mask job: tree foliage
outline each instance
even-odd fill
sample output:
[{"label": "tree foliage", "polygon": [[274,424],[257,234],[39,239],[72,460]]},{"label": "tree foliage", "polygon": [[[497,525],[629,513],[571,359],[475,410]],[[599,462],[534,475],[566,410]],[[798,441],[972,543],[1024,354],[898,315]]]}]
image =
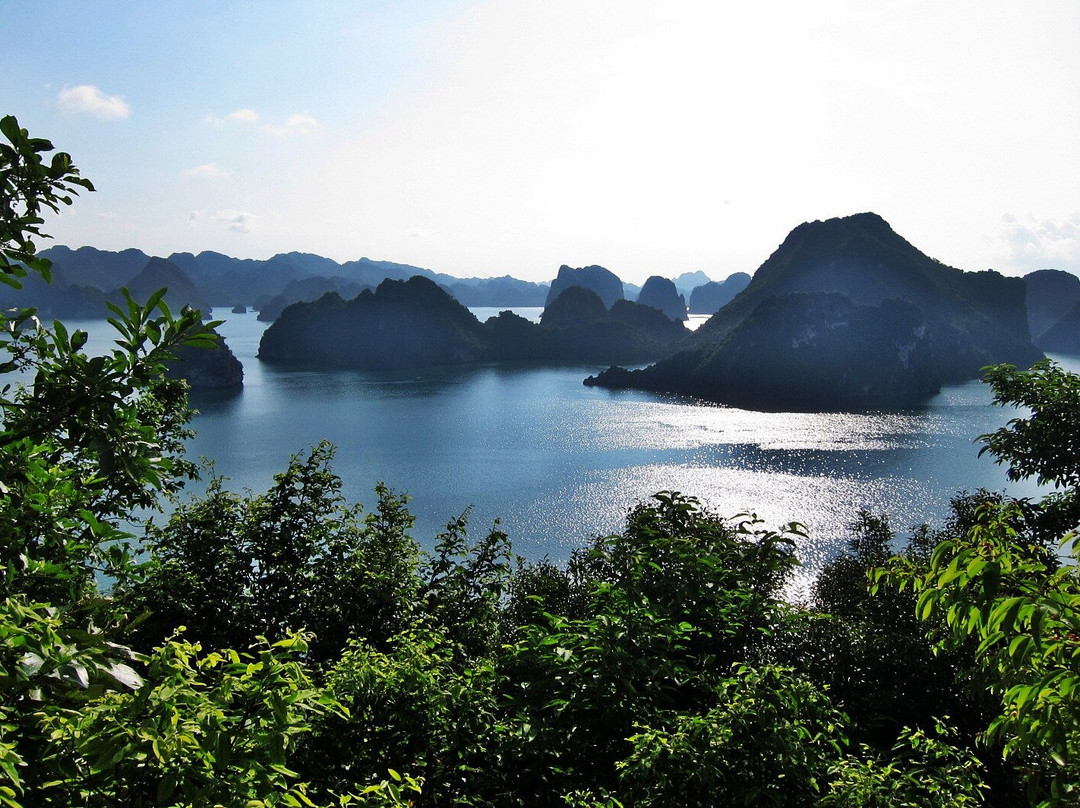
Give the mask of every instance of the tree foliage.
[{"label": "tree foliage", "polygon": [[49,262],[37,256],[35,238],[46,237],[41,231],[43,209],[58,212],[61,205],[70,205],[79,189],[93,191],[93,184],[81,175],[66,152],[54,152],[53,144],[46,139],[30,137],[28,131],[20,127],[14,115],[0,117],[0,132],[8,142],[0,142],[0,282],[19,289],[19,280],[31,270],[49,279]]},{"label": "tree foliage", "polygon": [[1060,537],[1062,557],[1047,550],[1037,516],[1048,513],[1058,523],[1072,514],[1080,478],[1080,459],[1073,451],[1076,438],[1074,424],[1080,416],[1080,380],[1051,362],[1041,362],[1027,372],[1006,365],[989,369],[986,375],[998,404],[1026,408],[1029,414],[984,437],[988,450],[1007,466],[1010,479],[1037,478],[1040,483],[1051,484],[1059,491],[1035,506],[1026,501],[990,500],[974,511],[968,530],[956,532],[939,543],[925,568],[899,561],[875,574],[878,581],[889,581],[916,592],[918,617],[946,625],[949,633],[937,642],[942,649],[970,637],[977,643],[976,662],[986,674],[989,690],[998,701],[998,711],[982,734],[987,743],[1001,743],[1005,755],[1020,762],[1026,771],[1031,804],[1050,806],[1076,804],[1080,774],[1076,762],[1080,754],[1080,581],[1074,517],[1069,531]]},{"label": "tree foliage", "polygon": [[380,647],[408,625],[420,591],[419,550],[408,531],[413,523],[403,499],[379,484],[377,505],[369,515],[343,501],[340,479],[329,469],[334,447],[322,442],[305,457],[294,456],[286,471],[275,476],[274,485],[261,496],[239,496],[225,490],[222,479],[214,479],[203,497],[180,505],[163,526],[149,525],[145,535],[152,556],[138,578],[118,596],[131,613],[150,613],[136,630],[143,648],[159,643],[183,623],[189,636],[209,647],[246,647],[262,636],[278,641],[291,631],[306,630],[314,634],[307,657],[317,663],[338,658],[350,638],[362,637]]},{"label": "tree foliage", "polygon": [[1041,484],[1049,484],[1069,492],[1075,492],[1080,486],[1080,376],[1066,371],[1059,365],[1047,359],[1036,364],[1031,370],[1023,371],[1011,365],[1000,365],[987,369],[984,380],[992,387],[995,403],[1003,407],[1024,408],[1028,415],[1011,419],[1007,425],[982,437],[985,444],[981,452],[992,454],[997,462],[1007,465],[1007,477],[1014,481],[1033,477]]},{"label": "tree foliage", "polygon": [[[451,521],[426,553],[414,538],[406,499],[379,484],[371,513],[344,500],[328,443],[294,457],[265,493],[237,495],[219,478],[134,536],[129,522],[176,496],[196,471],[182,456],[189,415],[183,386],[164,379],[163,364],[173,349],[213,339],[190,310],[174,315],[158,293],[142,304],[129,297],[112,309],[117,348],[101,357],[85,355],[86,334],[40,323],[31,309],[3,313],[4,386],[0,403],[0,805],[177,806],[631,805],[956,806],[1017,804],[1016,783],[1024,784],[1032,805],[1074,805],[1080,755],[1080,588],[1072,533],[1080,474],[1072,424],[1080,418],[1080,382],[1051,364],[989,372],[997,403],[1029,412],[984,440],[1014,479],[1032,476],[1059,489],[1039,502],[1017,501],[986,492],[958,495],[944,526],[917,528],[901,552],[886,515],[856,515],[848,549],[821,573],[809,604],[788,604],[783,595],[805,533],[798,524],[770,530],[753,516],[718,517],[692,497],[665,491],[629,510],[623,531],[587,542],[563,564],[517,560],[498,524],[474,541],[465,515]],[[66,157],[4,118],[0,130],[11,144],[0,149],[0,273],[8,284],[48,267],[34,255],[43,210],[58,210],[77,189],[92,190]]]}]

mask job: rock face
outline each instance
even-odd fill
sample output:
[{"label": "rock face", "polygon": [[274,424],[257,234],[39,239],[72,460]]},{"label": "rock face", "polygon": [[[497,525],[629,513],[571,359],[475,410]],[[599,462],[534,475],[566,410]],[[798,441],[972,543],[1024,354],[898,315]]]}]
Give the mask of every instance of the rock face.
[{"label": "rock face", "polygon": [[684,321],[688,319],[685,299],[678,291],[673,281],[659,276],[651,276],[646,281],[642,288],[637,300],[639,304],[657,309],[672,320]]},{"label": "rock face", "polygon": [[855,407],[906,400],[934,392],[943,383],[977,376],[984,365],[1006,361],[1025,368],[1042,356],[1029,340],[1022,281],[991,272],[967,273],[944,266],[920,253],[873,213],[798,226],[755,274],[748,288],[693,334],[691,347],[640,372],[612,370],[588,381],[595,384],[676,392],[756,409],[790,409]]},{"label": "rock face", "polygon": [[222,338],[216,348],[203,348],[188,346],[181,347],[177,352],[176,358],[167,365],[166,375],[171,378],[185,379],[193,390],[230,389],[243,387],[243,367]]},{"label": "rock face", "polygon": [[1046,352],[1076,353],[1080,344],[1080,332],[1077,328],[1080,318],[1077,308],[1080,304],[1080,278],[1070,273],[1058,270],[1047,269],[1030,273],[1024,277],[1026,301],[1030,332],[1035,345]]},{"label": "rock face", "polygon": [[622,281],[613,273],[602,267],[594,265],[581,268],[572,268],[563,264],[559,269],[556,279],[552,282],[544,306],[548,306],[566,289],[573,286],[580,286],[595,292],[603,302],[604,306],[609,309],[617,300],[625,298]]},{"label": "rock face", "polygon": [[554,362],[571,361],[608,362],[648,361],[667,354],[690,332],[653,309],[622,300],[609,312],[595,293],[580,287],[569,287],[545,311],[540,325],[506,311],[482,324],[437,284],[421,276],[404,281],[384,281],[374,292],[366,291],[350,302],[331,292],[315,302],[289,305],[263,335],[258,357],[268,362],[371,369],[406,368],[500,360]]},{"label": "rock face", "polygon": [[697,314],[714,314],[730,302],[749,285],[751,278],[749,274],[741,272],[735,272],[722,282],[710,282],[694,288],[690,294],[689,303],[690,312]]}]

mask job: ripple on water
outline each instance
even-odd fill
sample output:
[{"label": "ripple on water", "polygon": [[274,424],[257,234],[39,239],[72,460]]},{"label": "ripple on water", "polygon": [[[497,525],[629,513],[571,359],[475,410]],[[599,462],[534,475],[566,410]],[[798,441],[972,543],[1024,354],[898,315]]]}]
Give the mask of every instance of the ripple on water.
[{"label": "ripple on water", "polygon": [[[780,529],[793,521],[802,524],[807,535],[797,542],[797,556],[803,566],[794,574],[789,594],[803,598],[820,568],[844,548],[850,525],[861,507],[876,512],[888,511],[899,535],[912,526],[941,518],[948,500],[931,486],[911,477],[862,478],[857,475],[810,475],[686,464],[682,465],[645,465],[591,472],[584,481],[569,481],[557,494],[561,507],[553,514],[547,497],[528,504],[518,513],[504,516],[504,525],[512,535],[519,522],[531,525],[529,540],[519,544],[519,551],[529,555],[542,548],[555,560],[563,559],[588,536],[609,534],[622,528],[627,510],[661,490],[676,490],[696,496],[706,508],[727,519],[751,512],[770,529]],[[547,516],[541,527],[536,519]]]}]

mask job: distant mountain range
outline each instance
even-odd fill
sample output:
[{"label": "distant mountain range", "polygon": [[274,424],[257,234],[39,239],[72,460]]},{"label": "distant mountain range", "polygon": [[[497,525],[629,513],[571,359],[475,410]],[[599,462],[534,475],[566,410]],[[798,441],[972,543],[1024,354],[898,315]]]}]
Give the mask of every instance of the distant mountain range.
[{"label": "distant mountain range", "polygon": [[[683,394],[761,410],[859,407],[925,397],[945,383],[977,376],[983,365],[1005,361],[1025,367],[1046,352],[1080,353],[1080,278],[1057,270],[1040,270],[1020,280],[992,272],[963,272],[928,257],[896,233],[879,215],[865,213],[798,225],[752,276],[738,272],[719,283],[696,271],[672,279],[652,276],[640,290],[602,266],[562,267],[549,285],[510,278],[463,279],[400,263],[366,259],[342,263],[313,254],[293,252],[263,260],[239,259],[212,252],[152,258],[138,250],[52,247],[42,254],[53,261],[54,282],[50,287],[32,276],[18,299],[0,288],[0,305],[37,305],[44,316],[95,317],[123,285],[141,298],[166,285],[170,306],[254,306],[271,325],[259,353],[264,360],[288,364],[312,361],[335,366],[388,367],[510,359],[525,361],[660,361],[635,372],[614,367],[585,383]],[[465,307],[546,306],[540,326],[508,313],[481,323]],[[713,315],[692,335],[680,323],[688,310]]]},{"label": "distant mountain range", "polygon": [[[387,279],[404,280],[417,275],[434,281],[463,305],[475,307],[543,307],[568,285],[583,285],[596,291],[609,306],[622,297],[637,301],[641,288],[622,281],[611,271],[597,266],[575,269],[563,266],[550,284],[525,281],[507,275],[494,278],[460,278],[411,265],[365,258],[342,263],[315,254],[295,252],[279,254],[265,260],[241,259],[210,251],[198,253],[174,253],[163,259],[181,271],[186,296],[200,301],[200,308],[246,306],[259,310],[261,319],[271,322],[291,303],[315,300],[330,291],[349,299]],[[48,317],[93,317],[104,308],[101,300],[142,273],[152,258],[136,248],[116,252],[87,247],[54,246],[40,253],[53,262],[53,285],[35,284],[21,298],[31,300]],[[699,271],[680,275],[673,281],[685,304],[696,286],[711,283],[707,275]],[[677,305],[666,292],[660,304],[672,315]],[[166,299],[173,300],[174,289]]]},{"label": "distant mountain range", "polygon": [[[295,252],[276,255],[266,260],[240,259],[209,251],[198,253],[174,253],[165,259],[180,269],[210,305],[231,307],[240,304],[261,308],[279,295],[288,298],[289,284],[307,283],[306,291],[315,298],[330,290],[373,288],[386,278],[403,280],[416,275],[427,277],[444,286],[466,306],[543,306],[548,286],[510,278],[458,278],[409,265],[363,258],[342,264],[318,255]],[[42,255],[53,262],[56,288],[92,287],[105,291],[118,288],[142,270],[151,257],[136,249],[113,252],[87,247],[76,249],[58,245],[42,251]],[[311,280],[323,278],[325,289]]]}]

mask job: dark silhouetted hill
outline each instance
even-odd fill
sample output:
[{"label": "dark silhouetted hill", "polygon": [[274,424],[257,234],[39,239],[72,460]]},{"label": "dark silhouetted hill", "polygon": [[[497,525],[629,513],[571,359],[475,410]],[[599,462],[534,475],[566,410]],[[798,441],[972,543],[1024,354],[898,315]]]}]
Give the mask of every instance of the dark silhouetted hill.
[{"label": "dark silhouetted hill", "polygon": [[622,323],[636,329],[658,343],[671,344],[680,342],[691,336],[681,320],[672,319],[655,307],[620,299],[611,308],[609,314],[611,320]]},{"label": "dark silhouetted hill", "polygon": [[730,336],[721,348],[683,352],[644,370],[631,373],[615,368],[587,382],[610,387],[629,387],[684,394],[753,409],[803,410],[901,401],[932,394],[939,389],[932,344],[927,335],[925,318],[914,304],[892,300],[873,306],[859,305],[838,293],[795,293],[767,298]]},{"label": "dark silhouetted hill", "polygon": [[[124,284],[134,299],[139,302],[144,302],[156,291],[163,288],[167,289],[164,299],[173,311],[179,311],[184,305],[208,314],[211,306],[183,271],[170,261],[160,258],[150,258],[140,272]],[[117,300],[121,299],[117,288],[110,295],[110,299]]]},{"label": "dark silhouetted hill", "polygon": [[1043,336],[1052,329],[1056,332],[1050,337],[1054,344],[1076,344],[1080,339],[1080,334],[1073,338],[1069,333],[1068,323],[1062,323],[1061,328],[1054,328],[1080,304],[1080,278],[1070,273],[1058,270],[1046,269],[1036,271],[1024,276],[1025,292],[1029,327],[1033,342],[1042,350],[1054,352],[1074,352],[1047,346]]},{"label": "dark silhouetted hill", "polygon": [[647,369],[631,373],[614,369],[591,380],[595,384],[676,392],[759,409],[858,406],[925,395],[947,382],[976,377],[984,365],[1006,361],[1025,368],[1042,356],[1029,338],[1022,280],[989,272],[967,273],[943,265],[919,252],[873,213],[800,225],[759,269],[745,290],[695,332],[688,349]]},{"label": "dark silhouetted hill", "polygon": [[289,305],[263,335],[258,357],[269,362],[298,365],[314,364],[362,369],[389,369],[503,360],[550,362],[583,361],[595,362],[646,361],[668,354],[689,332],[651,308],[620,300],[610,313],[593,291],[571,286],[546,309],[540,325],[506,311],[481,324],[474,315],[434,282],[421,276],[404,281],[383,281],[374,292],[366,290],[349,302],[332,292],[315,301]]},{"label": "dark silhouetted hill", "polygon": [[365,289],[373,288],[339,277],[312,276],[305,279],[289,281],[282,293],[266,301],[256,301],[259,312],[258,319],[264,322],[273,322],[286,306],[299,302],[316,300],[329,292],[334,292],[345,299],[350,299],[358,295]]},{"label": "dark silhouetted hill", "polygon": [[702,271],[694,271],[692,272],[685,272],[673,279],[673,281],[679,293],[683,295],[684,299],[688,301],[693,290],[698,287],[712,282],[711,278]]},{"label": "dark silhouetted hill", "polygon": [[584,326],[603,321],[608,320],[608,308],[597,293],[585,287],[579,286],[570,286],[565,289],[554,299],[546,305],[541,317],[540,324],[548,328],[562,328]]},{"label": "dark silhouetted hill", "polygon": [[[460,302],[470,306],[543,306],[547,299],[548,285],[519,280],[508,276],[496,278],[459,278],[410,265],[366,258],[342,263],[311,253],[292,252],[279,254],[265,260],[234,258],[211,250],[195,254],[184,252],[173,253],[166,259],[182,270],[208,302],[222,306],[247,305],[260,309],[279,296],[287,303],[314,299],[328,291],[338,291],[343,297],[352,298],[363,287],[373,288],[386,278],[402,280],[418,275],[430,278],[448,289]],[[79,287],[96,288],[103,292],[119,288],[140,271],[150,258],[136,248],[115,252],[88,247],[75,250],[58,245],[41,253],[54,261],[55,288]],[[341,279],[337,286],[325,286],[319,294],[306,293],[301,298],[290,292],[289,287],[319,277]],[[42,299],[49,304],[51,299],[46,294]]]},{"label": "dark silhouetted hill", "polygon": [[581,268],[572,268],[563,264],[559,269],[556,279],[552,282],[544,304],[548,306],[566,289],[573,286],[579,286],[593,291],[602,300],[605,307],[610,308],[616,301],[624,298],[623,283],[616,275],[603,267],[594,265]]},{"label": "dark silhouetted hill", "polygon": [[609,311],[595,292],[580,286],[571,286],[566,289],[544,310],[539,331],[545,347],[541,355],[546,361],[619,362],[649,361],[669,354],[690,335],[682,323],[671,320],[657,309],[624,299],[616,300]]},{"label": "dark silhouetted hill", "polygon": [[374,291],[366,290],[348,302],[332,291],[314,302],[300,302],[287,307],[265,332],[260,343],[259,358],[267,362],[315,364],[364,369],[393,368],[467,363],[483,360],[486,355],[482,326],[468,310],[427,277],[415,276],[406,281],[383,280]]},{"label": "dark silhouetted hill", "polygon": [[108,315],[104,292],[96,287],[67,284],[55,276],[52,284],[47,283],[35,272],[22,279],[22,288],[18,290],[0,284],[0,308],[36,308],[39,316],[46,319],[60,318],[65,319],[77,318],[82,319],[103,318]]},{"label": "dark silhouetted hill", "polygon": [[243,387],[243,367],[222,337],[215,348],[183,346],[177,350],[175,358],[167,364],[166,375],[172,378],[185,379],[193,390],[223,390]]},{"label": "dark silhouetted hill", "polygon": [[1022,279],[1007,278],[995,272],[966,272],[947,266],[925,255],[901,237],[877,214],[865,213],[847,217],[801,224],[792,231],[776,251],[760,267],[745,290],[697,330],[696,340],[718,342],[768,296],[796,292],[841,292],[858,304],[875,305],[889,298],[911,301],[924,310],[930,320],[946,320],[971,333],[974,343],[1000,338],[1025,356],[1024,347],[1030,348]]},{"label": "dark silhouetted hill", "polygon": [[73,250],[65,246],[55,246],[41,251],[41,255],[52,262],[53,285],[60,287],[73,286],[94,287],[104,292],[126,285],[128,281],[142,271],[150,259],[148,255],[137,249],[128,249],[117,252],[100,250],[86,246]]},{"label": "dark silhouetted hill", "polygon": [[717,282],[709,282],[693,289],[689,297],[689,308],[691,313],[700,314],[714,314],[730,302],[747,287],[751,280],[751,275],[741,272],[736,272],[723,281]]},{"label": "dark silhouetted hill", "polygon": [[549,288],[547,284],[534,283],[507,276],[492,278],[455,279],[450,276],[439,275],[436,279],[448,289],[454,297],[466,306],[477,307],[535,307],[545,305]]},{"label": "dark silhouetted hill", "polygon": [[688,319],[685,299],[678,291],[674,282],[668,279],[657,276],[652,276],[647,279],[640,292],[637,299],[637,303],[659,310],[667,317],[673,320],[684,321]]}]

